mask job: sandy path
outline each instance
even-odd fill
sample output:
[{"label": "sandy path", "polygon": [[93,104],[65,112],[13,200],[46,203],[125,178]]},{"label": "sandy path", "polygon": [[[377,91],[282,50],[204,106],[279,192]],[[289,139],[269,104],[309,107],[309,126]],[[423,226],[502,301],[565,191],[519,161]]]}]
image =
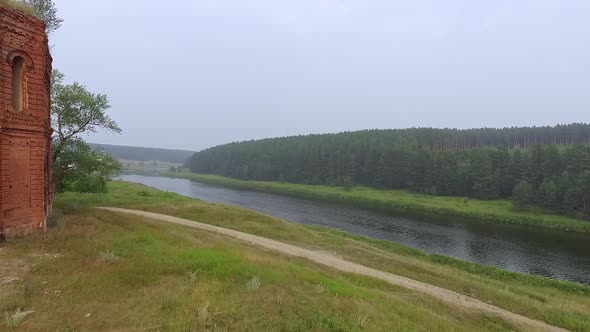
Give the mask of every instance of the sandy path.
[{"label": "sandy path", "polygon": [[305,258],[309,260],[341,271],[369,276],[403,288],[426,294],[435,298],[451,304],[496,315],[515,324],[524,330],[547,331],[566,331],[566,330],[517,314],[449,290],[404,277],[371,268],[344,260],[330,254],[314,251],[273,240],[237,231],[175,217],[142,211],[114,208],[99,208],[107,211],[131,214],[171,223],[183,225],[224,235],[270,250],[292,256]]}]

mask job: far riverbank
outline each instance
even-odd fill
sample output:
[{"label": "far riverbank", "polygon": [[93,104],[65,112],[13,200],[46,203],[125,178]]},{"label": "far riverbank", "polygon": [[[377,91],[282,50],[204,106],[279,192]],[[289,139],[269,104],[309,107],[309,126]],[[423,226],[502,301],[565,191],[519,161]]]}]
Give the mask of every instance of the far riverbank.
[{"label": "far riverbank", "polygon": [[251,190],[272,193],[339,203],[405,215],[416,215],[426,217],[455,217],[464,218],[481,222],[491,222],[524,225],[569,232],[590,233],[590,221],[536,211],[513,211],[511,202],[507,200],[498,200],[486,201],[453,197],[432,196],[412,193],[401,190],[381,190],[364,187],[354,187],[347,191],[341,187],[331,187],[319,185],[308,185],[276,182],[254,181],[247,181],[218,176],[184,172],[161,172],[161,176],[189,179],[205,183],[220,185],[234,188]]}]

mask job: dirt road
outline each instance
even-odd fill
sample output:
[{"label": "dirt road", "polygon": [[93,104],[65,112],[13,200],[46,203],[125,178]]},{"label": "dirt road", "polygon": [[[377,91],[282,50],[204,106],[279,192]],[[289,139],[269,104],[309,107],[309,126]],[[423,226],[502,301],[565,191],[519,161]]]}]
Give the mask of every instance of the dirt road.
[{"label": "dirt road", "polygon": [[404,277],[371,268],[344,260],[329,254],[315,251],[246,233],[170,216],[142,211],[114,208],[99,208],[108,211],[135,215],[166,222],[183,225],[193,228],[217,233],[243,241],[253,245],[292,256],[305,258],[309,260],[341,271],[369,276],[403,288],[426,294],[444,302],[478,311],[496,315],[515,324],[523,330],[548,331],[566,331],[566,330],[514,313],[449,290]]}]

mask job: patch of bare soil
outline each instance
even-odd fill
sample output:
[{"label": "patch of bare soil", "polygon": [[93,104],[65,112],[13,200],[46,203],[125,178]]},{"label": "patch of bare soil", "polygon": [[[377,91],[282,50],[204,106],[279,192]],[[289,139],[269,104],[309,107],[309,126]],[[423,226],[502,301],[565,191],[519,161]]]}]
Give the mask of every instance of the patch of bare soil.
[{"label": "patch of bare soil", "polygon": [[30,266],[28,262],[22,259],[11,257],[7,249],[7,248],[0,247],[0,302],[1,302],[10,296],[16,291],[20,281],[21,281]]}]

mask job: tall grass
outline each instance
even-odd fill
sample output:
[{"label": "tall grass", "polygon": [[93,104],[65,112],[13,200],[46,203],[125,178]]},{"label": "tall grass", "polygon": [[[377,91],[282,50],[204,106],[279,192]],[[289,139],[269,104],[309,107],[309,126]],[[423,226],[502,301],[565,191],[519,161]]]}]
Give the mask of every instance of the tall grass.
[{"label": "tall grass", "polygon": [[31,310],[27,311],[22,311],[19,307],[14,314],[10,314],[9,312],[5,312],[5,323],[8,328],[14,329],[20,326],[25,320],[28,316],[34,313],[35,312]]}]

